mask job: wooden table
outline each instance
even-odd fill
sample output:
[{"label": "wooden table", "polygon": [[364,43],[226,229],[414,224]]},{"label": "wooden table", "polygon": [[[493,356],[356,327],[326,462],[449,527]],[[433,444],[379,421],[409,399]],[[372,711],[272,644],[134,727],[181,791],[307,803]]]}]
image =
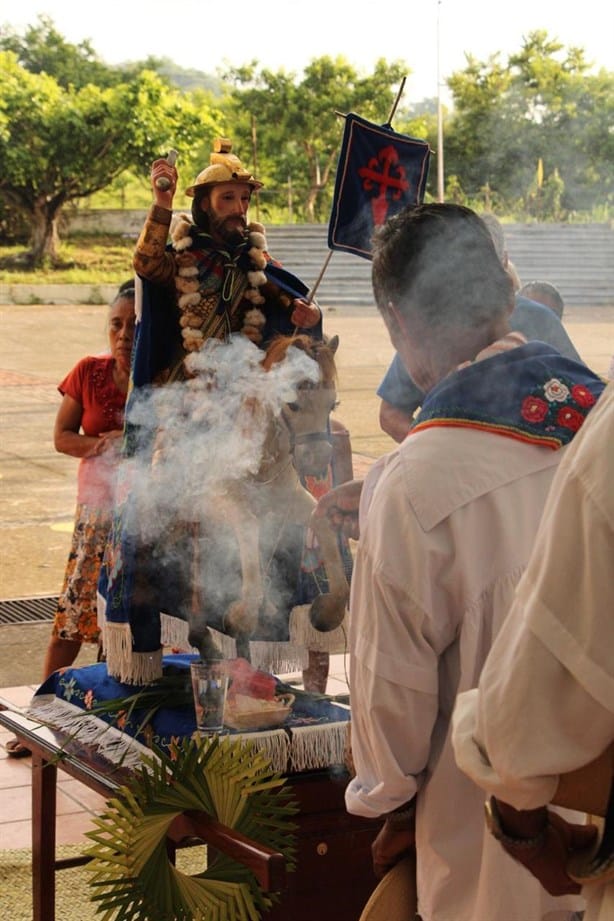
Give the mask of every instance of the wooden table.
[{"label": "wooden table", "polygon": [[[170,827],[167,844],[171,857],[178,846],[202,841],[227,853],[250,867],[265,890],[282,892],[281,901],[262,917],[262,921],[356,921],[377,882],[372,871],[371,844],[381,824],[350,815],[345,810],[344,793],[349,777],[342,767],[287,775],[287,781],[299,803],[299,815],[293,819],[297,825],[297,870],[287,875],[284,857],[222,825],[203,813],[191,813]],[[56,806],[57,772],[61,770],[109,799],[130,777],[130,771],[112,764],[89,747],[68,738],[66,734],[34,722],[21,713],[0,710],[0,724],[6,726],[32,753],[32,857],[33,921],[55,921],[55,871],[87,862],[87,857],[56,861]]]}]

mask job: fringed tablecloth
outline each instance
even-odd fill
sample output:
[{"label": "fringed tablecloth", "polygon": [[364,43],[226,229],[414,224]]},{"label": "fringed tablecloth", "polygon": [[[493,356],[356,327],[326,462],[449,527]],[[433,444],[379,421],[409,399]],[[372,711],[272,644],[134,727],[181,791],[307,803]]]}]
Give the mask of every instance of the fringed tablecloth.
[{"label": "fringed tablecloth", "polygon": [[[78,668],[63,669],[54,673],[36,692],[27,713],[30,718],[53,727],[75,740],[91,746],[108,760],[129,767],[139,766],[142,753],[150,754],[157,748],[170,755],[173,744],[193,735],[196,730],[189,665],[198,655],[164,655],[162,681],[145,686],[126,685],[109,676],[104,663]],[[271,760],[272,769],[286,774],[343,765],[348,742],[350,710],[325,698],[292,688],[277,679],[278,693],[293,693],[295,697],[291,713],[281,727],[249,732],[227,731],[232,737],[248,739]]]}]

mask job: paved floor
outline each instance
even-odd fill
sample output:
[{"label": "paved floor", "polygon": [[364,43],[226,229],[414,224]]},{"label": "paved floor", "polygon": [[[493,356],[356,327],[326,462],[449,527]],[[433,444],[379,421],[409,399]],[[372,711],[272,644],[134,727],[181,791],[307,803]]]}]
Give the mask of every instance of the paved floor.
[{"label": "paved floor", "polygon": [[[75,497],[77,461],[55,453],[52,441],[53,422],[59,399],[55,385],[82,355],[105,349],[104,307],[85,305],[0,305],[0,599],[58,594],[69,545]],[[379,430],[376,388],[394,352],[377,312],[328,312],[324,318],[327,334],[340,334],[338,357],[340,404],[336,415],[350,429],[356,474],[360,478],[373,460],[391,448],[393,442]],[[50,627],[45,623],[38,625],[0,626],[0,698],[15,706],[27,704],[37,685]],[[30,844],[30,759],[11,760],[0,747],[0,848],[26,846]],[[567,309],[566,328],[584,360],[605,377],[614,348],[614,307]],[[102,811],[102,799],[68,777],[62,781],[59,809],[58,843],[79,843],[93,813]],[[345,685],[345,662],[341,655],[333,660],[328,691],[338,694]],[[77,662],[81,666],[93,660],[93,650],[84,649]],[[9,735],[0,730],[0,746]]]}]

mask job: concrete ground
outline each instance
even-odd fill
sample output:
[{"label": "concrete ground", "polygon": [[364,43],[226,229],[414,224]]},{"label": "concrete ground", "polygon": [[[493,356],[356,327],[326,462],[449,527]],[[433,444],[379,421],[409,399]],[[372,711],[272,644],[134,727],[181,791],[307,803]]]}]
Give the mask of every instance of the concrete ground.
[{"label": "concrete ground", "polygon": [[[0,305],[0,520],[1,542],[0,567],[0,599],[59,594],[69,546],[76,493],[77,460],[55,453],[52,437],[54,418],[60,399],[56,385],[81,356],[106,349],[105,306],[85,305]],[[324,328],[329,335],[338,334],[339,406],[336,415],[350,431],[356,476],[361,477],[372,461],[393,447],[393,441],[379,429],[376,389],[394,352],[377,311],[326,311]],[[0,688],[38,683],[51,624],[47,623],[31,625],[0,626]],[[582,357],[594,370],[605,376],[614,350],[614,307],[566,309],[565,326]],[[94,649],[83,648],[77,663],[83,666],[94,660]]]}]

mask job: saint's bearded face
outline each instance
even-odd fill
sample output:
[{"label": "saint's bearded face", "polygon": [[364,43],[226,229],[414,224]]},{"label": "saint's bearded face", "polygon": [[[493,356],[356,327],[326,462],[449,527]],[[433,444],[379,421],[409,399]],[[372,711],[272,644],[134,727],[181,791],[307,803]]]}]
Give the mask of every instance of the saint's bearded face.
[{"label": "saint's bearded face", "polygon": [[213,186],[209,194],[204,197],[202,203],[202,208],[209,220],[209,229],[212,236],[221,243],[233,246],[243,241],[247,224],[246,216],[251,196],[251,188],[248,183],[228,182]]}]

